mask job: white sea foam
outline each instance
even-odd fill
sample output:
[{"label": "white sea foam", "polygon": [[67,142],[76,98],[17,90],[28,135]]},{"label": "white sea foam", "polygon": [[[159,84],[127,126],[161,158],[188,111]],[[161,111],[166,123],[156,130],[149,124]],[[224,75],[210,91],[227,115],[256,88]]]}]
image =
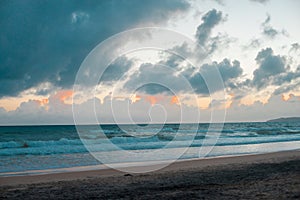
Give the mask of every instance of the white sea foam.
[{"label": "white sea foam", "polygon": [[[163,149],[162,154],[157,156],[157,159],[164,160],[177,151],[190,146],[188,150],[183,156],[183,158],[198,158],[199,148],[208,149],[215,145],[214,140],[217,134],[213,130],[207,131],[207,124],[194,125],[184,124],[180,130],[177,125],[166,125],[160,130],[161,125],[137,126],[126,125],[121,129],[114,125],[103,126],[100,130],[98,126],[84,126],[80,127],[86,136],[80,140],[73,126],[9,127],[0,127],[0,172],[19,171],[34,169],[58,168],[88,165],[93,165],[99,162],[89,155],[86,146],[91,150],[108,156],[113,163],[114,161],[114,156],[120,150],[135,152],[153,151],[157,149]],[[300,123],[289,124],[247,123],[236,123],[234,124],[226,124],[210,156],[235,155],[247,153],[255,153],[276,151],[293,149],[300,146]],[[127,157],[125,161],[133,161],[135,160]],[[203,140],[209,138],[212,140],[206,140],[203,145]]]}]

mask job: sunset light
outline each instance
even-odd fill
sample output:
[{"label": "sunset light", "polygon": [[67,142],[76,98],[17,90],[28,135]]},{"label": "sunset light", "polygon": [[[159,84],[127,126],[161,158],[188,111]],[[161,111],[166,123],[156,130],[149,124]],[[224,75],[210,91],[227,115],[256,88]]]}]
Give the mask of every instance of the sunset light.
[{"label": "sunset light", "polygon": [[221,199],[300,199],[300,10],[300,0],[78,0],[1,0],[0,5],[0,199],[83,199],[116,199],[172,199],[176,200]]}]

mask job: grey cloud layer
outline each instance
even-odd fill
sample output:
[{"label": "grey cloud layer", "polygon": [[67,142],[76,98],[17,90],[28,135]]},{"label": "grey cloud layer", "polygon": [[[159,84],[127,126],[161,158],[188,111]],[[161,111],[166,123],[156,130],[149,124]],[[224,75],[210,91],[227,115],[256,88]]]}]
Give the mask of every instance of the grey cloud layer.
[{"label": "grey cloud layer", "polygon": [[300,79],[300,67],[297,67],[294,71],[290,69],[290,67],[287,62],[285,57],[283,56],[278,55],[274,55],[272,48],[265,48],[267,49],[262,49],[258,54],[256,58],[256,61],[259,66],[253,73],[254,77],[252,81],[252,84],[258,89],[260,89],[270,85],[278,86],[282,86],[283,84],[290,84],[294,81],[296,81],[299,77]]},{"label": "grey cloud layer", "polygon": [[285,58],[278,55],[273,55],[273,51],[271,48],[267,48],[260,51],[257,56],[255,60],[259,66],[260,67],[253,72],[254,77],[253,80],[253,84],[258,88],[260,88],[266,85],[271,77],[284,72],[285,70]]},{"label": "grey cloud layer", "polygon": [[[143,64],[139,67],[138,71],[130,76],[129,81],[125,83],[124,88],[132,92],[137,89],[148,94],[152,95],[162,93],[166,93],[170,94],[170,89],[173,92],[195,93],[197,94],[206,95],[222,90],[224,86],[228,88],[236,88],[238,78],[242,75],[243,71],[241,67],[239,62],[235,60],[232,63],[229,59],[225,59],[220,62],[214,62],[197,67],[190,66],[186,68],[182,69],[178,68],[174,70],[173,66],[169,66],[163,67],[160,64],[156,65],[148,63]],[[221,84],[217,81],[218,74],[223,80]],[[217,80],[214,82],[210,82],[209,87],[207,84],[207,80]],[[139,83],[143,85],[143,87],[139,87]],[[182,70],[179,74],[177,70]],[[141,83],[150,83],[145,85]]]},{"label": "grey cloud layer", "polygon": [[0,4],[0,75],[0,97],[5,96],[14,96],[27,89],[47,81],[57,86],[65,88],[70,87],[74,82],[75,75],[80,65],[87,53],[91,50],[100,42],[111,35],[129,28],[132,28],[140,23],[146,23],[157,24],[167,20],[172,14],[178,11],[185,11],[189,8],[189,4],[184,1],[178,0],[150,1],[152,0],[141,1],[137,0],[123,1],[63,1],[29,1],[5,1]]},{"label": "grey cloud layer", "polygon": [[[64,124],[70,124],[74,123],[73,119],[72,106],[55,100],[55,99],[49,101],[49,110],[46,110],[33,101],[25,102],[15,111],[6,112],[3,108],[0,108],[0,124],[30,124],[34,123],[45,124],[55,124],[59,123]],[[299,97],[292,96],[288,101],[283,102],[280,95],[270,97],[268,105],[257,102],[251,107],[242,105],[235,101],[231,107],[227,111],[226,119],[229,121],[262,121],[269,119],[285,116],[298,116],[299,110],[294,108],[300,108]],[[78,110],[80,113],[82,123],[90,123],[94,121],[94,113],[90,113],[85,105],[91,106],[95,103],[98,119],[106,123],[114,123],[114,117],[112,114],[111,105],[113,105],[115,110],[119,111],[117,118],[124,123],[130,123],[127,111],[128,110],[123,108],[129,106],[131,116],[136,123],[150,122],[149,116],[146,114],[151,106],[150,103],[142,100],[134,104],[130,104],[129,100],[119,100],[106,98],[102,104],[101,104],[99,99],[95,98],[83,103]],[[199,121],[195,116],[196,107],[192,107],[183,105],[180,107],[175,105],[171,105],[168,100],[159,103],[165,107],[168,114],[168,122],[172,122],[180,120],[181,109],[183,109],[186,115],[185,122],[197,122]],[[201,110],[201,121],[203,122],[211,120],[211,112],[208,108],[207,110]],[[152,112],[151,116],[153,120],[160,119],[163,113],[160,109],[158,112]],[[221,116],[218,112],[214,113]],[[257,113],[264,113],[258,115]],[[32,113],[29,116],[28,113]],[[213,116],[217,118],[219,116]],[[158,122],[164,122],[162,120]]]},{"label": "grey cloud layer", "polygon": [[194,88],[196,93],[201,94],[207,94],[211,93],[216,92],[223,89],[223,85],[218,84],[217,80],[215,84],[209,86],[210,88],[208,89],[205,79],[207,79],[216,80],[216,76],[215,70],[216,68],[219,72],[223,81],[224,85],[227,89],[231,88],[235,88],[236,82],[235,84],[236,79],[242,75],[243,71],[241,67],[240,68],[240,63],[236,60],[231,63],[231,61],[227,59],[224,59],[221,63],[214,62],[210,64],[205,64],[200,68],[198,72],[191,74],[188,78]]},{"label": "grey cloud layer", "polygon": [[[0,44],[0,97],[17,95],[28,88],[35,87],[44,82],[50,82],[56,86],[64,88],[71,87],[74,82],[75,75],[83,59],[92,48],[104,39],[115,33],[135,26],[140,23],[158,23],[165,21],[177,11],[186,11],[190,5],[180,0],[173,1],[169,0],[163,1],[144,1],[132,0],[130,1],[86,1],[75,4],[68,1],[52,1],[46,2],[24,1],[6,1],[0,5],[0,23],[1,27]],[[244,74],[239,61],[231,61],[226,58],[220,62],[214,62],[188,69],[180,69],[181,62],[174,55],[159,63],[181,70],[181,73],[191,84],[197,94],[208,94],[208,89],[202,75],[213,79],[212,71],[213,67],[218,69],[224,81],[224,85],[229,89],[234,89],[241,86],[238,79]],[[271,47],[260,51],[255,59],[259,67],[254,72],[254,80],[248,80],[243,84],[259,89],[272,85],[280,86],[287,83],[291,83],[299,77],[299,66],[296,71],[291,71],[288,67],[284,56],[275,55]],[[195,34],[196,41],[204,49],[208,56],[230,41],[226,36],[219,35],[213,36],[212,32],[215,27],[226,20],[226,16],[220,11],[213,9],[204,14]],[[156,65],[147,64],[141,67],[138,73],[132,75],[131,79],[125,85],[125,89],[131,89],[142,80],[148,80],[153,82],[157,79],[164,78],[166,82],[174,85],[180,91],[185,91],[180,82],[176,82],[176,74],[157,70]],[[119,59],[109,67],[102,78],[105,83],[110,84],[118,79],[132,66],[133,62],[123,57]],[[271,16],[267,16],[266,20],[262,23],[264,33],[270,37],[274,37],[281,33],[270,25]],[[153,84],[141,89],[146,93],[153,94],[169,91],[165,88]],[[191,48],[184,45],[174,48],[178,51],[197,51]],[[299,43],[293,43],[290,51],[299,51]],[[260,46],[260,41],[256,40],[251,44],[255,47]],[[218,86],[213,86],[213,92],[222,89]],[[283,86],[281,91],[291,87]],[[43,95],[50,91],[42,90]],[[262,3],[267,2],[264,0],[258,1]]]},{"label": "grey cloud layer", "polygon": [[[215,92],[222,89],[222,85],[210,85],[210,91],[209,91],[206,83],[204,77],[208,79],[215,79],[216,75],[213,69],[218,69],[223,80],[227,90],[235,90],[237,93],[239,89],[255,89],[259,90],[271,85],[278,86],[282,86],[282,90],[290,88],[283,84],[290,84],[299,77],[299,68],[293,71],[292,71],[288,65],[285,57],[280,55],[275,55],[271,47],[259,51],[255,59],[258,67],[253,73],[253,79],[244,81],[241,80],[243,75],[243,70],[238,60],[234,60],[233,62],[226,58],[222,61],[209,63],[199,66],[191,66],[182,68],[182,59],[175,55],[171,55],[158,63],[169,67],[178,71],[190,83],[193,88],[193,91],[188,90],[182,86],[181,81],[177,81],[177,75],[173,72],[161,70],[157,65],[145,64],[140,67],[139,71],[132,75],[129,81],[125,84],[125,88],[132,90],[135,86],[144,81],[153,82],[159,82],[160,79],[164,79],[167,84],[165,85],[172,85],[176,91],[195,92],[195,93],[207,95],[211,92]],[[198,42],[206,53],[212,47],[208,45],[216,37],[212,37],[212,29],[224,19],[222,12],[213,9],[204,14],[201,19],[202,23],[198,26],[197,31],[195,36]],[[142,88],[143,92],[150,94],[169,92],[167,88],[152,84],[150,84]],[[181,46],[177,46],[172,49],[178,52],[184,52],[185,55],[198,50],[188,47],[185,43]],[[297,48],[297,43],[292,44],[292,48]],[[270,20],[269,16],[265,23],[268,24]]]}]

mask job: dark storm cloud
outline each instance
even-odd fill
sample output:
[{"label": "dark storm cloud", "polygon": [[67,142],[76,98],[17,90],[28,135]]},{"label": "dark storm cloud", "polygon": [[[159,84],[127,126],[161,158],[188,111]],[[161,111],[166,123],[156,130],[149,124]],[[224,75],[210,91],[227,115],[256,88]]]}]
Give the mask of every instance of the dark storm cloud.
[{"label": "dark storm cloud", "polygon": [[14,96],[27,89],[38,85],[44,82],[50,82],[58,87],[67,88],[72,86],[77,71],[84,58],[97,44],[113,34],[134,27],[140,23],[147,23],[156,24],[165,21],[174,13],[178,11],[184,11],[189,8],[189,4],[183,1],[179,0],[152,1],[148,0],[144,1],[135,0],[125,1],[119,1],[115,0],[109,1],[28,1],[3,1],[0,5],[0,76],[0,97],[5,96]]},{"label": "dark storm cloud", "polygon": [[253,74],[254,76],[253,81],[253,85],[257,88],[259,89],[263,87],[268,85],[273,77],[286,71],[285,65],[286,63],[285,58],[279,55],[274,55],[273,51],[271,48],[267,48],[262,50],[257,54],[256,61],[259,66],[259,68],[254,71]]},{"label": "dark storm cloud", "polygon": [[132,60],[128,60],[127,58],[123,56],[116,59],[113,63],[109,65],[102,75],[100,81],[100,82],[104,82],[107,84],[108,82],[112,82],[116,81],[121,80],[124,78],[125,78],[125,73],[132,67],[133,63],[133,61]]}]

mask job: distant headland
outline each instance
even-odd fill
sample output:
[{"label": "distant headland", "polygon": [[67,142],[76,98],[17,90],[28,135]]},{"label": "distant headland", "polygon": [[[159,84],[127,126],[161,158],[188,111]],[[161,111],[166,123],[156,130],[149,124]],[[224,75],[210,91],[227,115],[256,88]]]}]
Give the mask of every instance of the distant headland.
[{"label": "distant headland", "polygon": [[266,121],[268,122],[300,122],[300,117],[289,117],[285,118],[279,118]]}]

